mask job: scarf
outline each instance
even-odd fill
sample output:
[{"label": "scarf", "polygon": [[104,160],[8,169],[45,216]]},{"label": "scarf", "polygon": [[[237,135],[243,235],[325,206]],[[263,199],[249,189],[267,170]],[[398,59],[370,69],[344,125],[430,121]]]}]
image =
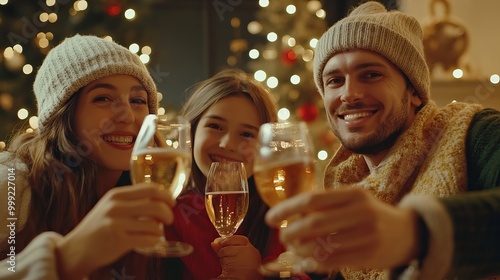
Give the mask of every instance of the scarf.
[{"label": "scarf", "polygon": [[[413,123],[396,141],[385,158],[371,173],[362,155],[353,153],[341,146],[325,169],[324,188],[338,188],[345,184],[349,184],[369,190],[378,198],[385,202],[392,204],[398,203],[403,196],[409,193],[433,195],[442,197],[466,191],[467,183],[466,148],[465,150],[467,132],[472,118],[482,107],[478,105],[457,102],[451,103],[440,109],[434,102],[430,101],[417,114]],[[361,270],[353,268],[346,268],[341,270],[342,274],[346,280],[355,279],[386,279],[388,275],[387,271],[377,270]]]}]

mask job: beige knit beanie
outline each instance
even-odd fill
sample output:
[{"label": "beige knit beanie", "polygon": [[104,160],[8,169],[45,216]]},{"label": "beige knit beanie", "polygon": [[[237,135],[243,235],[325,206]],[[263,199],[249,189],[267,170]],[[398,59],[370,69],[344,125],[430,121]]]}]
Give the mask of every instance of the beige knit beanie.
[{"label": "beige knit beanie", "polygon": [[336,53],[351,49],[363,49],[376,52],[385,57],[398,67],[408,78],[425,105],[430,97],[430,79],[429,70],[425,60],[423,48],[421,26],[415,18],[398,11],[389,11],[379,2],[371,1],[360,5],[356,8],[346,17],[336,23],[325,32],[320,39],[315,50],[314,67],[314,79],[320,94],[323,95],[324,91],[322,75],[325,66],[329,59]]},{"label": "beige knit beanie", "polygon": [[65,40],[49,52],[38,71],[33,87],[37,102],[39,131],[43,128],[50,116],[56,111],[74,94],[81,88],[93,81],[111,75],[122,74],[134,76],[143,84],[148,94],[148,104],[150,113],[157,113],[157,92],[155,84],[147,69],[138,56],[119,44],[94,36],[76,35]]}]

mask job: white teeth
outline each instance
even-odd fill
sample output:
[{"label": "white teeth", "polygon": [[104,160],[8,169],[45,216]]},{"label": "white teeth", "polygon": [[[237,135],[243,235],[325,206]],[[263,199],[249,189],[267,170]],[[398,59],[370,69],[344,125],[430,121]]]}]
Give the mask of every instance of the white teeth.
[{"label": "white teeth", "polygon": [[111,142],[118,145],[128,145],[132,143],[133,139],[133,137],[131,136],[123,136],[109,135],[105,135],[107,136],[103,136],[103,139],[108,142]]},{"label": "white teeth", "polygon": [[346,121],[357,119],[359,118],[371,116],[374,113],[368,112],[362,112],[360,113],[356,113],[344,115],[344,120],[348,120]]}]

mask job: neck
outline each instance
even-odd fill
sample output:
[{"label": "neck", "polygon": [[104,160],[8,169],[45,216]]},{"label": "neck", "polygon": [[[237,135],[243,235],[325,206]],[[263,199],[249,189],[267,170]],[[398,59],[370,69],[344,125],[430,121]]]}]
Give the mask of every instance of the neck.
[{"label": "neck", "polygon": [[99,198],[101,198],[107,191],[116,186],[117,183],[123,171],[115,170],[100,170],[97,175],[97,193]]},{"label": "neck", "polygon": [[366,155],[368,154],[363,155],[365,161],[370,171],[370,173],[374,171],[376,168],[383,160],[387,155],[389,151],[390,150],[384,150],[374,154]]}]

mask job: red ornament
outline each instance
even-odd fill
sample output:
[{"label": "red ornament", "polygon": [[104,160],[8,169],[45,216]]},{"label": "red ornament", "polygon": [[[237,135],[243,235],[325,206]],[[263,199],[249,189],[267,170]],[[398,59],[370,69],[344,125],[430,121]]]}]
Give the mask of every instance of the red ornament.
[{"label": "red ornament", "polygon": [[113,2],[109,4],[106,9],[106,13],[110,16],[116,16],[120,14],[122,8],[120,3],[116,2]]},{"label": "red ornament", "polygon": [[317,118],[319,114],[319,110],[318,107],[311,103],[306,103],[297,108],[296,113],[299,118],[308,123],[313,121]]},{"label": "red ornament", "polygon": [[291,49],[286,49],[288,50],[284,50],[281,55],[281,59],[284,65],[287,66],[291,66],[296,62],[297,58],[296,53]]}]

